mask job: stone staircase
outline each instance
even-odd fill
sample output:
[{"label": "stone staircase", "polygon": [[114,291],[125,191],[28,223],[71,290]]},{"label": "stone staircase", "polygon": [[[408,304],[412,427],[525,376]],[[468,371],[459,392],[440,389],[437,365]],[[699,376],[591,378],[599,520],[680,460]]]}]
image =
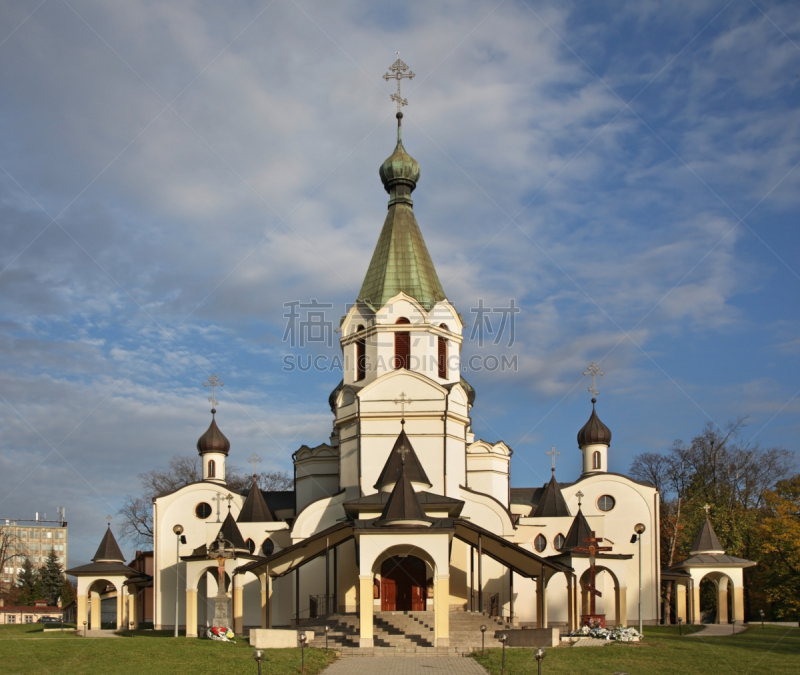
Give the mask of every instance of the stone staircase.
[{"label": "stone staircase", "polygon": [[486,647],[495,646],[494,631],[510,628],[510,624],[497,617],[490,617],[485,614],[460,611],[450,612],[450,647],[434,647],[434,611],[397,612],[374,612],[374,649],[359,649],[359,617],[354,614],[333,614],[323,617],[301,621],[301,627],[315,630],[315,637],[308,646],[325,648],[324,626],[329,626],[328,647],[340,651],[345,655],[398,655],[407,654],[430,655],[459,654],[468,653],[481,647],[481,625],[486,624]]}]

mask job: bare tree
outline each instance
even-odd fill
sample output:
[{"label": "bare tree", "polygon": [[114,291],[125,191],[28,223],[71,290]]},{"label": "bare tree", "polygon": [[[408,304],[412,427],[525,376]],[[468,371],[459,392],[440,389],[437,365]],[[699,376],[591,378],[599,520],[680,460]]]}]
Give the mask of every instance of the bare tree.
[{"label": "bare tree", "polygon": [[14,530],[0,528],[0,571],[8,566],[16,568],[15,561],[20,560],[25,558],[27,554],[27,547],[16,534]]}]

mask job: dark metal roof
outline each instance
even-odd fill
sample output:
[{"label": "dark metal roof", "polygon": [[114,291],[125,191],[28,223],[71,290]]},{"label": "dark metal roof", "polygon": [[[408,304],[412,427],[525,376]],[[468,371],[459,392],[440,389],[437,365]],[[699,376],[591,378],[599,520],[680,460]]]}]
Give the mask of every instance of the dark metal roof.
[{"label": "dark metal roof", "polygon": [[117,562],[124,563],[125,559],[118,545],[110,528],[110,522],[107,530],[92,560],[94,562]]},{"label": "dark metal roof", "polygon": [[382,512],[378,522],[382,525],[391,525],[396,522],[421,521],[428,521],[427,516],[417,497],[405,468],[405,464],[401,462],[400,467],[400,474]]},{"label": "dark metal roof", "polygon": [[294,511],[295,507],[295,492],[293,491],[262,491],[262,494],[268,507],[273,514],[280,510],[289,510]]},{"label": "dark metal roof", "polygon": [[274,519],[267,505],[263,495],[258,486],[254,475],[251,487],[241,511],[236,522],[242,523],[261,522],[274,522]]},{"label": "dark metal roof", "polygon": [[531,517],[569,517],[571,514],[556,480],[553,472],[550,480],[545,486],[535,510],[531,513]]},{"label": "dark metal roof", "polygon": [[[457,517],[463,509],[464,501],[426,491],[417,491],[416,497],[425,510],[446,509],[449,517]],[[388,501],[391,493],[385,492],[378,492],[367,496],[343,502],[343,506],[347,514],[354,516],[365,510],[374,510],[379,507],[382,511]]]},{"label": "dark metal roof", "polygon": [[585,539],[592,536],[592,530],[582,513],[580,507],[566,536],[564,545],[560,549],[560,553],[570,552],[577,547],[582,547],[586,546]]},{"label": "dark metal roof", "polygon": [[140,576],[139,572],[121,562],[113,561],[115,562],[95,562],[66,570],[66,574],[77,576],[100,575],[117,576],[122,575],[128,577],[135,577]]},{"label": "dark metal roof", "polygon": [[377,482],[374,486],[377,489],[397,483],[400,473],[404,471],[410,482],[422,484],[431,487],[432,485],[420,463],[420,462],[403,428],[400,433],[391,451]]},{"label": "dark metal roof", "polygon": [[540,500],[541,496],[544,491],[544,487],[534,488],[514,488],[512,487],[510,491],[510,502],[513,504],[536,505]]},{"label": "dark metal roof", "polygon": [[674,571],[694,567],[726,567],[743,568],[755,566],[757,562],[735,556],[731,556],[724,554],[715,555],[709,554],[698,554],[691,557],[672,566],[667,570]]},{"label": "dark metal roof", "polygon": [[708,517],[707,516],[698,533],[689,554],[718,553],[724,553],[725,551],[718,538]]},{"label": "dark metal roof", "polygon": [[223,522],[219,532],[223,535],[224,539],[231,543],[236,550],[244,551],[249,553],[249,550],[229,508],[228,514]]},{"label": "dark metal roof", "polygon": [[196,447],[201,455],[209,452],[221,453],[227,456],[230,449],[230,442],[221,431],[218,427],[215,420],[215,410],[212,408],[212,420],[206,432],[198,439]]},{"label": "dark metal roof", "polygon": [[590,418],[577,435],[578,446],[583,447],[587,445],[598,444],[610,445],[611,441],[611,432],[608,428],[599,418],[596,413],[595,408],[596,399],[592,398],[592,412]]}]

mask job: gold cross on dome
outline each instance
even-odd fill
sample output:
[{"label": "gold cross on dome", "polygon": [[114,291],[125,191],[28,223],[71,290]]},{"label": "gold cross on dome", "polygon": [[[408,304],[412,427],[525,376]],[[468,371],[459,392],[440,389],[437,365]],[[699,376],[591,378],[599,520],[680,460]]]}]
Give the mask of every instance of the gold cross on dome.
[{"label": "gold cross on dome", "polygon": [[401,112],[401,107],[408,104],[407,99],[402,98],[401,91],[401,83],[403,78],[412,79],[415,75],[404,62],[399,59],[399,50],[396,54],[398,58],[395,63],[390,66],[389,72],[385,73],[383,77],[387,81],[393,79],[397,80],[397,89],[396,93],[391,95],[391,99],[397,103],[397,113]]},{"label": "gold cross on dome", "polygon": [[709,504],[705,504],[703,507],[704,510],[706,514],[707,519],[708,518],[710,514],[711,507]]},{"label": "gold cross on dome", "polygon": [[591,375],[592,379],[592,386],[588,390],[595,398],[599,393],[596,387],[596,376],[603,376],[604,372],[600,370],[596,363],[592,362],[586,371],[582,372],[584,376]]},{"label": "gold cross on dome", "polygon": [[216,408],[218,401],[215,400],[215,388],[225,386],[214,373],[208,379],[208,381],[203,383],[203,387],[210,386],[212,390],[212,396],[207,400],[212,404],[212,408]]},{"label": "gold cross on dome", "polygon": [[555,468],[556,456],[558,456],[562,453],[560,451],[556,451],[556,447],[552,446],[550,451],[546,451],[546,455],[551,456],[552,462],[551,470],[554,474]]}]

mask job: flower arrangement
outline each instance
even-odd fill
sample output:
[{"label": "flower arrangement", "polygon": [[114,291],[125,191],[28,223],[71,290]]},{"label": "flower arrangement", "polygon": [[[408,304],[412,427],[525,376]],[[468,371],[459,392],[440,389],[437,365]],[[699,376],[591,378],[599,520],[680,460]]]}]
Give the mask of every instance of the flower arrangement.
[{"label": "flower arrangement", "polygon": [[570,633],[571,637],[588,637],[612,641],[627,642],[636,642],[641,641],[643,636],[633,627],[618,626],[612,629],[603,628],[598,625],[589,625],[593,623],[591,619],[588,623],[577,630]]},{"label": "flower arrangement", "polygon": [[211,627],[207,629],[206,635],[209,639],[228,642],[233,642],[234,633],[229,627]]}]

